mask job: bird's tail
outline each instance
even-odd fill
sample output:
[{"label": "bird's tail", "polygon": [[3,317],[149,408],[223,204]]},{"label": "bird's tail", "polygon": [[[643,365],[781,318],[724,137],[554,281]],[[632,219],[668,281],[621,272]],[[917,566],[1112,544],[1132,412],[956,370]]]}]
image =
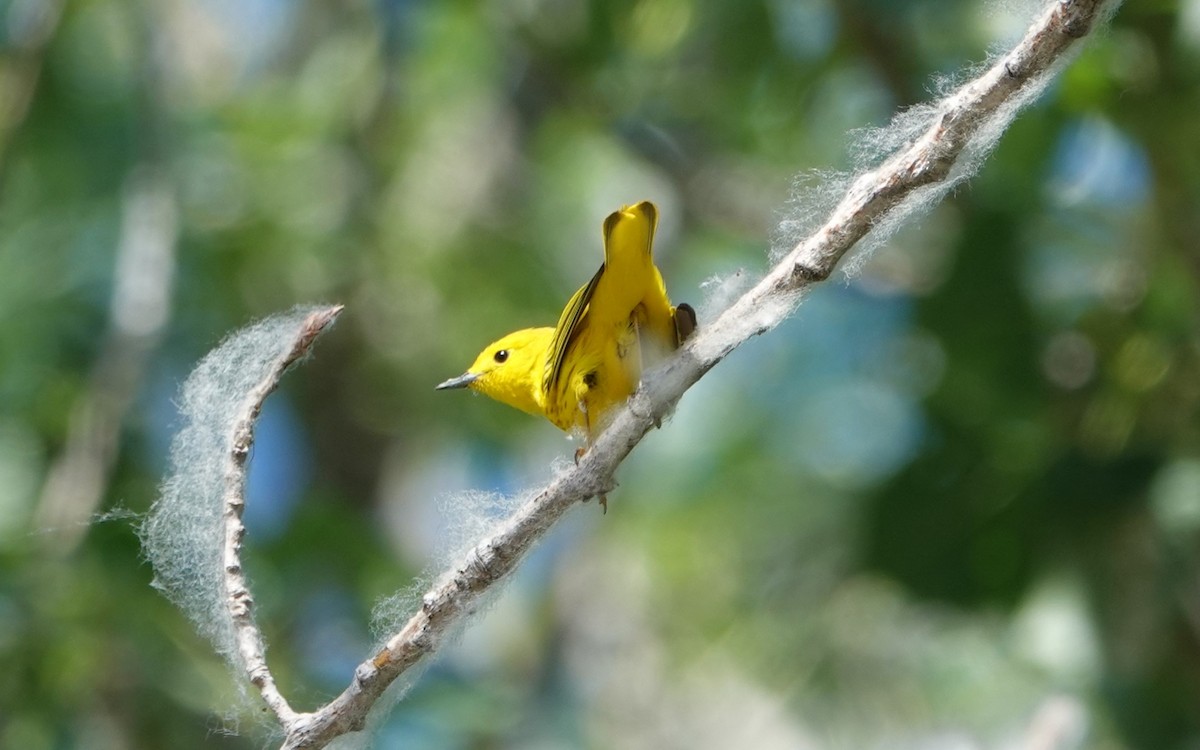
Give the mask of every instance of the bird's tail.
[{"label": "bird's tail", "polygon": [[605,256],[605,262],[611,269],[630,262],[644,263],[651,255],[653,239],[657,223],[657,210],[653,203],[643,201],[631,206],[626,206],[608,216],[603,225]]}]

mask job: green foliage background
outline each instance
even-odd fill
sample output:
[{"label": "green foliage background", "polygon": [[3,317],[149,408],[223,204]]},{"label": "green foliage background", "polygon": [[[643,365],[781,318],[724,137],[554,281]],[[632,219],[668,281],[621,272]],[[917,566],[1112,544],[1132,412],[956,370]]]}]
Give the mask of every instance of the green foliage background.
[{"label": "green foliage background", "polygon": [[[307,709],[342,688],[368,650],[372,604],[437,566],[439,549],[462,528],[468,489],[513,492],[539,483],[572,448],[549,424],[464,393],[433,393],[487,342],[514,327],[548,324],[599,261],[599,222],[618,205],[650,197],[664,213],[656,252],[674,298],[717,309],[719,278],[760,272],[798,173],[852,168],[851,130],[879,124],[1024,30],[1026,3],[857,0],[389,0],[332,2],[269,0],[4,0],[0,15],[0,747],[25,748],[262,747],[265,729],[209,647],[156,591],[127,512],[144,513],[154,498],[175,418],[171,398],[188,369],[229,330],[297,303],[341,301],[348,311],[263,415],[251,489],[249,561],[274,666],[293,704]],[[746,345],[686,395],[676,416],[624,465],[606,517],[585,505],[554,531],[500,597],[423,674],[377,735],[381,748],[708,748],[1019,747],[1044,719],[1064,719],[1076,747],[1200,748],[1200,239],[1200,1],[1129,2],[1035,106],[1022,115],[972,182],[875,252],[856,273],[822,285],[784,327]],[[162,287],[168,318],[113,316],[114,298],[155,276],[117,262],[145,222],[143,194],[165,201],[173,284]],[[94,468],[51,486],[67,454]]]}]

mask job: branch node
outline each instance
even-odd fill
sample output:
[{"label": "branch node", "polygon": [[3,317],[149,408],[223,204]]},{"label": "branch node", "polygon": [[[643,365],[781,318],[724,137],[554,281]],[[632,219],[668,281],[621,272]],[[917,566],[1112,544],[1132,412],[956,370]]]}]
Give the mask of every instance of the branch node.
[{"label": "branch node", "polygon": [[375,663],[382,659],[387,660],[387,656],[390,652],[385,648],[376,655],[375,659],[370,662],[364,663],[357,666],[354,672],[354,678],[356,683],[362,686],[370,683],[372,679],[377,673],[378,668]]},{"label": "branch node", "polygon": [[392,651],[385,645],[370,661],[359,665],[355,671],[355,678],[361,684],[365,684],[376,675],[376,670],[381,669],[393,659]]},{"label": "branch node", "polygon": [[[1059,14],[1062,18],[1061,32],[1072,39],[1079,39],[1087,35],[1090,31],[1095,8],[1092,8],[1092,14],[1078,9],[1079,0],[1060,0]],[[1098,3],[1092,2],[1093,7]]]},{"label": "branch node", "polygon": [[803,259],[795,261],[791,273],[793,287],[805,286],[821,282],[829,278],[832,272],[832,267],[827,264],[820,266],[812,264]]}]

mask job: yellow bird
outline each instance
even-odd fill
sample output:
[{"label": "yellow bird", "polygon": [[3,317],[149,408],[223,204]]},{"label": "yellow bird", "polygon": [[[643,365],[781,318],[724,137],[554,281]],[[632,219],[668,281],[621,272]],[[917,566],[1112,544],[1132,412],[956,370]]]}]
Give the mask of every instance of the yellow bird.
[{"label": "yellow bird", "polygon": [[657,208],[646,201],[614,211],[603,223],[604,262],[591,280],[572,295],[555,326],[517,330],[488,345],[464,374],[439,384],[436,389],[468,388],[532,414],[543,415],[563,431],[582,430],[589,444],[605,425],[605,417],[612,407],[625,401],[637,387],[644,364],[651,364],[678,347],[696,328],[696,316],[690,305],[671,306],[660,272],[652,259],[652,244],[657,221]]}]

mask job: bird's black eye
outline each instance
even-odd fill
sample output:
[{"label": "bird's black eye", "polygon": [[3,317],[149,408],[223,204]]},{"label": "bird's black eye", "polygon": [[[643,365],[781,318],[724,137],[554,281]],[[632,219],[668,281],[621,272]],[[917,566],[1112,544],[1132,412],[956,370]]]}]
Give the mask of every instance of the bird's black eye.
[{"label": "bird's black eye", "polygon": [[505,349],[501,349],[495,353],[494,358],[497,363],[504,363],[507,359],[509,355],[509,351]]}]

